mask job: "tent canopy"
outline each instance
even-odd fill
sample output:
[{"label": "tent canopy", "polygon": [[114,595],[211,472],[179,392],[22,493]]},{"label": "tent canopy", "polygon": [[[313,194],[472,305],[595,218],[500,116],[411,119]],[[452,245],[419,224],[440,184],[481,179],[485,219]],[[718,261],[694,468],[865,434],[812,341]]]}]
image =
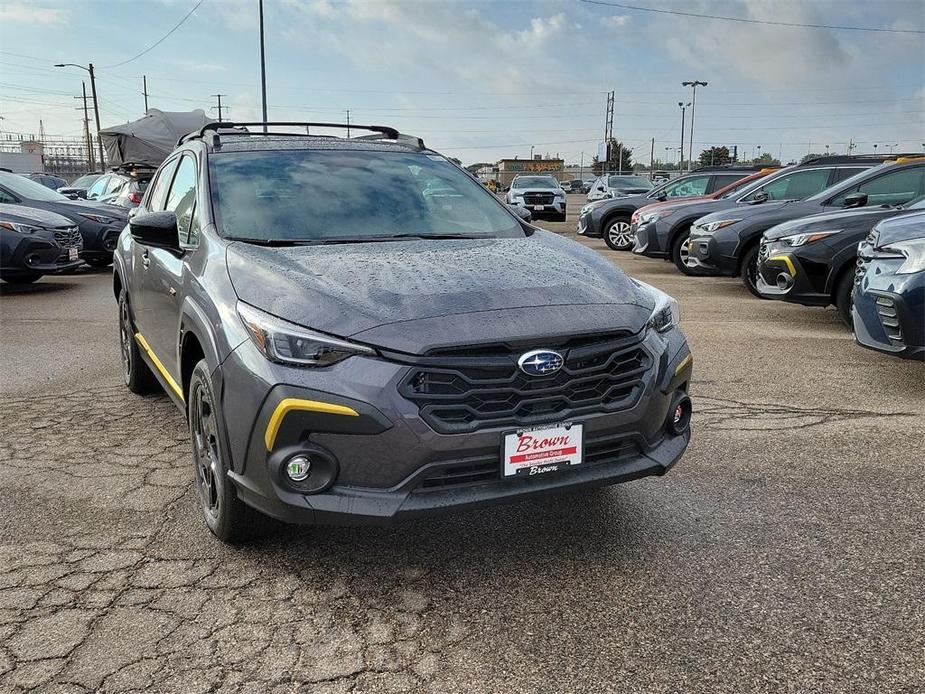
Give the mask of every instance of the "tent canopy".
[{"label": "tent canopy", "polygon": [[200,109],[188,112],[164,112],[153,108],[148,110],[144,117],[133,122],[108,128],[101,131],[102,140],[110,167],[128,163],[146,164],[154,167],[159,166],[175,147],[179,138],[188,133],[199,129],[204,125],[214,121]]}]

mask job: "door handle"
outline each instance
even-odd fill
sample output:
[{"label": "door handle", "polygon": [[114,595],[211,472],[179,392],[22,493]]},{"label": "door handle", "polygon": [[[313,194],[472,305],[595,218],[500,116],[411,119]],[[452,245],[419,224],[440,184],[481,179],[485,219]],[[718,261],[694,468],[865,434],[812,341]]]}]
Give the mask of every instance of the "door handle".
[{"label": "door handle", "polygon": [[142,264],[145,269],[149,268],[150,263],[150,259],[147,251],[146,251],[141,255],[142,260]]}]

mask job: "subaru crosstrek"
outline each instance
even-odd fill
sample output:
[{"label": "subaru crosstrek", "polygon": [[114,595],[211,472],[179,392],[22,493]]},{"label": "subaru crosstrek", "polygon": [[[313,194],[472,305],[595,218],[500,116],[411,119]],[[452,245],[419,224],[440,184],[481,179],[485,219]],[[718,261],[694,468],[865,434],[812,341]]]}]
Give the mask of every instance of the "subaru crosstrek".
[{"label": "subaru crosstrek", "polygon": [[197,492],[208,528],[224,541],[238,541],[263,525],[267,516],[290,522],[330,524],[376,522],[507,501],[552,491],[606,485],[664,473],[679,459],[689,442],[691,354],[679,327],[678,303],[655,288],[631,279],[595,251],[524,222],[464,170],[414,138],[384,127],[365,127],[372,135],[351,139],[278,133],[292,124],[268,124],[269,133],[243,131],[244,124],[220,123],[185,136],[160,168],[116,247],[114,285],[119,306],[122,365],[127,386],[138,394],[160,385],[189,418]]}]

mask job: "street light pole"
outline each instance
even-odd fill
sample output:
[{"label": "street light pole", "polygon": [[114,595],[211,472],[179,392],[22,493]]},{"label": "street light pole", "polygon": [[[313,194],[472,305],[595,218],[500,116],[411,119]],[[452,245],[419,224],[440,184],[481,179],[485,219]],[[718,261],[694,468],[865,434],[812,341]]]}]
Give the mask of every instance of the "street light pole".
[{"label": "street light pole", "polygon": [[265,56],[264,17],[263,0],[259,0],[259,22],[260,44],[261,83],[262,87],[262,108],[263,132],[267,133],[267,110],[266,79]]},{"label": "street light pole", "polygon": [[677,104],[681,108],[682,114],[681,128],[680,135],[680,146],[679,151],[680,155],[679,162],[679,171],[681,166],[681,161],[683,160],[684,142],[684,136],[685,114],[687,107],[691,106],[690,102],[685,105],[682,101]]},{"label": "street light pole", "polygon": [[688,163],[688,171],[692,170],[691,169],[692,150],[694,133],[694,121],[696,98],[696,89],[699,85],[704,87],[708,85],[708,83],[704,81],[695,80],[682,82],[682,86],[688,86],[692,87],[691,117],[690,130],[689,152]]},{"label": "street light pole", "polygon": [[101,167],[105,169],[105,160],[102,142],[100,135],[101,128],[100,121],[94,67],[90,62],[88,67],[76,64],[69,63],[65,64],[56,64],[53,66],[61,68],[69,66],[77,67],[88,72],[90,77],[94,112],[97,133],[97,137]]}]

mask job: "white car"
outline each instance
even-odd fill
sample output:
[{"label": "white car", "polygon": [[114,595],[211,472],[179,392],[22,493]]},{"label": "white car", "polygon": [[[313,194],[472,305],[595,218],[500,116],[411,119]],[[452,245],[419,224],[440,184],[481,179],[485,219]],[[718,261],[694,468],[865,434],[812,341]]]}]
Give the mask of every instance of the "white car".
[{"label": "white car", "polygon": [[630,174],[609,174],[597,178],[592,186],[587,198],[589,202],[599,200],[646,193],[654,187],[653,183],[647,177]]},{"label": "white car", "polygon": [[534,219],[545,216],[558,221],[565,221],[567,217],[567,201],[566,193],[562,188],[556,178],[550,175],[518,175],[512,180],[510,188],[506,192],[506,203],[529,209]]}]

